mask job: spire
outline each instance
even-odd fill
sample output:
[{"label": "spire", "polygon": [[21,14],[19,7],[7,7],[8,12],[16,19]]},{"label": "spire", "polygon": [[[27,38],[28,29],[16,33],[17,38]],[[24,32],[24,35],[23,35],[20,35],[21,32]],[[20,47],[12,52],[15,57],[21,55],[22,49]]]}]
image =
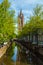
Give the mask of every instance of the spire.
[{"label": "spire", "polygon": [[19,14],[18,15],[18,30],[21,31],[24,25],[24,16],[22,12],[22,9],[21,9]]},{"label": "spire", "polygon": [[22,8],[20,11],[20,16],[22,13]]}]

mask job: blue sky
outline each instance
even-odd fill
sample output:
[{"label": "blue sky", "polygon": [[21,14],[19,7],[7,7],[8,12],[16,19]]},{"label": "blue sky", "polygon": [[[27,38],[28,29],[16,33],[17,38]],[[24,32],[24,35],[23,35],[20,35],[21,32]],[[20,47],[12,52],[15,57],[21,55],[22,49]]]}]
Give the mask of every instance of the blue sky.
[{"label": "blue sky", "polygon": [[[9,0],[11,4],[10,10],[11,9],[15,10],[15,15],[17,16],[21,8],[22,10],[22,11],[24,15],[24,19],[27,20],[27,19],[31,14],[32,16],[33,8],[38,4],[42,4],[43,6],[43,0]],[[2,0],[0,0],[1,3]]]},{"label": "blue sky", "polygon": [[32,15],[33,9],[37,4],[43,4],[43,0],[10,0],[11,4],[11,8],[14,9],[15,9],[16,13],[16,17],[17,16],[20,10],[21,8],[24,15],[24,19],[27,20],[30,15]]}]

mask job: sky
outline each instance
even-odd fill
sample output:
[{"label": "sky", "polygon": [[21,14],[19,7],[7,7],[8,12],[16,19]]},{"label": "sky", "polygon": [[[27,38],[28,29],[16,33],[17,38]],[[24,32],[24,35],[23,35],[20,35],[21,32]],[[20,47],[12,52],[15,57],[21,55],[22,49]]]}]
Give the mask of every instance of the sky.
[{"label": "sky", "polygon": [[[29,16],[34,14],[32,14],[33,12],[33,7],[34,9],[37,4],[43,5],[43,0],[9,0],[9,1],[11,4],[10,10],[11,9],[15,10],[15,15],[18,16],[18,14],[20,11],[21,8],[24,15],[24,19],[25,21],[28,20]],[[0,0],[1,3],[3,1],[1,0]]]},{"label": "sky", "polygon": [[24,19],[27,20],[28,19],[31,14],[32,16],[33,10],[33,9],[37,4],[41,4],[42,5],[43,4],[43,0],[10,0],[11,4],[11,8],[14,9],[15,9],[16,13],[16,17],[20,11],[21,8],[24,15]]}]

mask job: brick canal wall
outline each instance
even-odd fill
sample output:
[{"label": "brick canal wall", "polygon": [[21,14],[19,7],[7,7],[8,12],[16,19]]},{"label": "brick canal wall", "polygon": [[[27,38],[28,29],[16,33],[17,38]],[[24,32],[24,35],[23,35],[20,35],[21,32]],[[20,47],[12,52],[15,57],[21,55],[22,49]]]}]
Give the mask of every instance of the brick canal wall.
[{"label": "brick canal wall", "polygon": [[11,44],[5,44],[7,45],[3,45],[0,49],[0,58],[5,54],[7,50],[10,45]]}]

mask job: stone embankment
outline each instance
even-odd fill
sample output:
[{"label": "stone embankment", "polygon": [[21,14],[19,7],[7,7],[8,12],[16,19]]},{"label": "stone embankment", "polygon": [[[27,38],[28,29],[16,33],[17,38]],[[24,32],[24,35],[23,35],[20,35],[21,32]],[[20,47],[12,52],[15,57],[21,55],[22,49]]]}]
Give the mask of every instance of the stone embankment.
[{"label": "stone embankment", "polygon": [[5,54],[7,50],[10,45],[11,44],[5,44],[7,45],[2,45],[4,46],[0,47],[0,58]]}]

